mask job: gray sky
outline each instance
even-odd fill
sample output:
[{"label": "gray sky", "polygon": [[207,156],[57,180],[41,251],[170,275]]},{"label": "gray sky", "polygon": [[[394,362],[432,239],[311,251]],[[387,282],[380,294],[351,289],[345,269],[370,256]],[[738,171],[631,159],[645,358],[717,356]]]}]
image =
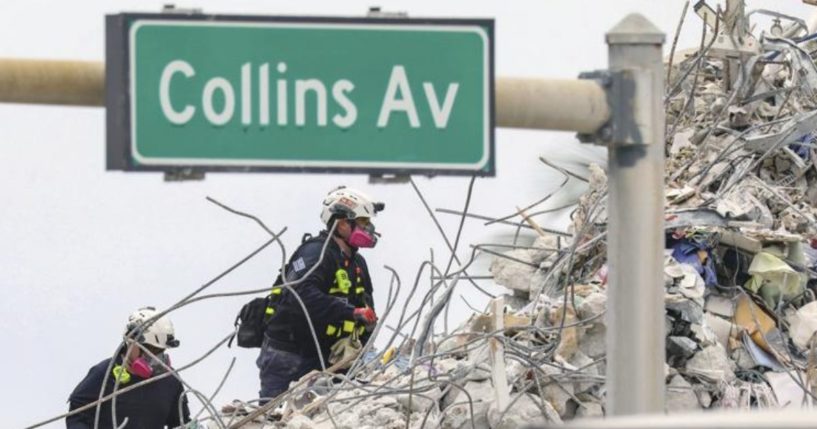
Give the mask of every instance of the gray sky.
[{"label": "gray sky", "polygon": [[[287,226],[284,242],[291,253],[304,233],[319,230],[319,203],[328,190],[341,183],[359,188],[386,202],[387,210],[375,221],[383,237],[377,248],[365,253],[373,272],[378,308],[384,307],[389,277],[383,264],[399,270],[405,295],[415,277],[417,268],[433,248],[438,261],[446,260],[446,246],[409,185],[369,185],[365,176],[285,174],[209,174],[204,182],[164,183],[160,174],[105,172],[104,109],[0,105],[0,278],[0,344],[4,345],[0,360],[4,373],[0,389],[4,427],[24,427],[65,411],[67,396],[89,367],[111,354],[117,345],[128,313],[142,305],[168,306],[248,254],[267,238],[260,227],[205,202],[206,195],[262,218],[274,231]],[[607,67],[604,33],[629,12],[641,12],[672,37],[684,2],[680,0],[463,1],[415,0],[379,3],[386,10],[404,10],[414,17],[472,17],[496,19],[496,75],[574,78],[579,72]],[[164,2],[141,1],[6,1],[0,3],[0,57],[104,60],[104,14],[124,11],[156,12]],[[577,145],[571,133],[550,133],[501,129],[497,133],[497,177],[477,180],[471,212],[494,216],[504,215],[552,191],[562,178],[537,160],[540,155],[563,160],[602,160],[596,151]],[[230,331],[235,314],[246,297],[205,302],[182,309],[172,315],[182,346],[171,354],[176,367],[197,357]],[[257,396],[256,350],[222,349],[184,376],[195,387],[209,396],[234,355],[237,365],[216,401],[218,406],[234,398],[248,399]],[[372,1],[201,1],[179,5],[202,7],[208,13],[362,16]],[[211,293],[263,288],[274,280],[282,254],[272,247],[211,288]],[[462,208],[469,179],[463,177],[415,178],[432,207]],[[482,227],[480,222],[468,221],[459,253],[465,259],[470,253],[469,244],[507,239],[514,231],[508,227]],[[458,295],[481,308],[486,297],[464,284],[455,294],[452,320],[471,314]],[[814,9],[796,0],[774,1],[776,10],[806,18]],[[701,23],[690,15],[678,47],[696,46]],[[459,218],[440,214],[447,233],[453,238]],[[539,219],[550,226],[565,228],[566,213]],[[487,274],[487,257],[471,273]],[[753,1],[749,7],[769,7],[768,2]],[[426,276],[419,289],[429,287]]]}]

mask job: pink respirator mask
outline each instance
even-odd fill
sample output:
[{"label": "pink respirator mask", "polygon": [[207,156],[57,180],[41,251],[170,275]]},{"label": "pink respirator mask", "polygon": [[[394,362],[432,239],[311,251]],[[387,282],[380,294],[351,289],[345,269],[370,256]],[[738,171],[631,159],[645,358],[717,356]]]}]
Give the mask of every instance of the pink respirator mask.
[{"label": "pink respirator mask", "polygon": [[356,248],[371,248],[376,246],[378,234],[375,231],[374,224],[369,224],[363,228],[352,221],[354,226],[352,232],[347,240],[349,245]]},{"label": "pink respirator mask", "polygon": [[[152,377],[154,374],[163,372],[167,369],[153,358],[151,357],[139,357],[131,363],[128,369],[128,372],[141,378],[146,379]],[[166,365],[170,367],[170,358],[166,353],[162,353],[156,356]]]}]

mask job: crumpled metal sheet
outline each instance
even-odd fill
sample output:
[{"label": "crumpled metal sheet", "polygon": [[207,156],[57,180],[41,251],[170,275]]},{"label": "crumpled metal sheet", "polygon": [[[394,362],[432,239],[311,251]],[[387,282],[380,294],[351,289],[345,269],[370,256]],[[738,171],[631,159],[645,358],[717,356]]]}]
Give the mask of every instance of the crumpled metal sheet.
[{"label": "crumpled metal sheet", "polygon": [[744,148],[760,153],[764,153],[770,150],[784,147],[801,140],[816,130],[817,130],[817,110],[809,112],[802,112],[794,115],[784,127],[776,133],[766,134],[745,138]]}]

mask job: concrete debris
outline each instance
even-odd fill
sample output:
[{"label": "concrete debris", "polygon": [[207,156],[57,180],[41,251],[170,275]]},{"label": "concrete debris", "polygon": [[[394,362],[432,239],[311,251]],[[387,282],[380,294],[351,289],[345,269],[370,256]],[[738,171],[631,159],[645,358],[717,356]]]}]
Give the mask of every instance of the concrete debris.
[{"label": "concrete debris", "polygon": [[667,387],[666,399],[667,409],[668,413],[686,412],[695,410],[699,410],[702,408],[697,396],[693,390],[693,386],[685,379],[681,375],[677,375],[672,378]]},{"label": "concrete debris", "polygon": [[681,366],[691,357],[695,354],[698,344],[690,338],[677,336],[670,336],[666,338],[667,354],[667,360],[674,366]]},{"label": "concrete debris", "polygon": [[478,428],[488,428],[488,410],[494,399],[494,392],[490,382],[468,382],[463,387],[463,391],[455,390],[451,391],[446,397],[443,402],[445,407],[442,423],[442,427],[453,429],[471,427],[472,414],[474,425]]},{"label": "concrete debris", "polygon": [[746,349],[741,347],[736,349],[732,351],[731,358],[739,370],[750,370],[755,368],[757,364],[751,355]]},{"label": "concrete debris", "polygon": [[[673,64],[666,86],[666,124],[665,277],[660,285],[665,291],[667,411],[676,412],[699,409],[798,406],[812,402],[804,390],[817,386],[817,300],[817,68],[809,52],[817,52],[817,40],[793,29],[788,39],[777,39],[748,19],[738,47],[721,34],[714,45]],[[273,424],[277,427],[394,428],[510,428],[551,424],[575,418],[598,417],[604,415],[607,291],[606,231],[607,179],[603,168],[591,163],[583,176],[590,183],[571,214],[570,237],[543,232],[524,246],[517,230],[511,249],[498,252],[490,267],[494,282],[510,290],[502,305],[477,314],[451,331],[436,330],[416,356],[413,336],[394,346],[397,356],[384,364],[381,351],[355,364],[345,375],[334,377],[335,388],[316,396],[314,402]],[[302,388],[294,387],[281,400],[303,397]],[[397,327],[404,335],[414,335],[409,324]],[[721,32],[735,30],[720,23]]]},{"label": "concrete debris", "polygon": [[798,408],[803,404],[809,402],[808,394],[798,385],[799,380],[805,380],[804,374],[800,373],[776,372],[770,372],[765,375],[777,401],[781,407],[785,408],[789,407]]},{"label": "concrete debris", "polygon": [[802,307],[795,313],[789,317],[790,331],[791,339],[799,349],[806,350],[815,333],[817,333],[817,301],[814,301]]},{"label": "concrete debris", "polygon": [[667,294],[665,297],[665,306],[669,315],[676,320],[690,324],[699,324],[703,322],[703,309],[700,304],[679,294]]},{"label": "concrete debris", "polygon": [[725,350],[719,343],[705,348],[694,355],[686,364],[686,373],[692,375],[699,377],[712,383],[727,382],[735,379],[735,375],[731,367],[732,363],[728,358]]},{"label": "concrete debris", "polygon": [[537,264],[534,263],[534,258],[530,250],[516,249],[505,253],[505,257],[496,258],[491,265],[490,270],[496,283],[509,289],[527,292],[530,290],[531,284],[530,279],[536,270]]},{"label": "concrete debris", "polygon": [[531,398],[531,395],[523,394],[505,410],[501,410],[494,407],[489,410],[488,414],[489,426],[493,429],[513,429],[531,426],[543,426],[551,424],[561,424],[562,420],[547,401],[535,400]]},{"label": "concrete debris", "polygon": [[579,419],[584,418],[589,418],[604,417],[604,411],[601,404],[597,402],[586,402],[579,405],[576,411],[575,418]]},{"label": "concrete debris", "polygon": [[713,400],[711,394],[705,390],[699,389],[694,391],[698,399],[700,405],[704,408],[709,408],[711,405]]}]

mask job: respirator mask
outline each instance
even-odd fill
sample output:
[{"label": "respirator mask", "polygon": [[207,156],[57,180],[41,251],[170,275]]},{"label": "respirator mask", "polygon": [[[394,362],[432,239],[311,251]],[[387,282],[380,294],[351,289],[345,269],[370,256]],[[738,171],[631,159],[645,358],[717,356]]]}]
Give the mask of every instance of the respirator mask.
[{"label": "respirator mask", "polygon": [[364,226],[359,225],[355,220],[350,220],[352,227],[352,231],[347,241],[350,246],[357,248],[372,248],[376,245],[379,234],[375,232],[375,228],[373,224],[369,222]]},{"label": "respirator mask", "polygon": [[146,379],[156,375],[167,371],[167,367],[170,367],[170,359],[168,354],[164,352],[155,355],[155,357],[144,354],[135,360],[129,365],[128,372],[139,377]]}]

